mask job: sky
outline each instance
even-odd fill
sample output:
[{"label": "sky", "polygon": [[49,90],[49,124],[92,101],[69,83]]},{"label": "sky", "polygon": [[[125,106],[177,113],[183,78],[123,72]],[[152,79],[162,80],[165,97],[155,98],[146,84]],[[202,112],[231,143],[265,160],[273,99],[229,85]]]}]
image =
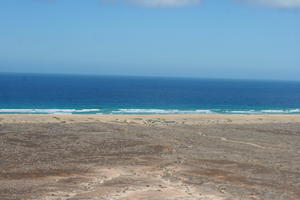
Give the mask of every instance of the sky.
[{"label": "sky", "polygon": [[300,80],[300,0],[0,0],[0,72],[59,73],[148,76],[167,76],[213,78],[267,79]]}]

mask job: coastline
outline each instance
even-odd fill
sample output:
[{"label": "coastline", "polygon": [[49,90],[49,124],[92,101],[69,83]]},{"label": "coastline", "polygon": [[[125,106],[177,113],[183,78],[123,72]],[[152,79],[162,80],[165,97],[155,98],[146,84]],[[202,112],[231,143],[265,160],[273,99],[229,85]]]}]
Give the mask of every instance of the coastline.
[{"label": "coastline", "polygon": [[0,123],[53,123],[62,122],[66,123],[87,122],[123,122],[140,124],[144,124],[145,120],[156,120],[162,122],[160,123],[168,122],[173,121],[174,123],[195,125],[199,124],[225,124],[236,123],[240,124],[257,123],[300,123],[300,114],[159,114],[139,115],[129,114],[131,115],[117,114],[107,114],[102,115],[88,114],[78,114],[74,115],[70,114],[0,114]]},{"label": "coastline", "polygon": [[266,109],[223,109],[152,109],[146,108],[132,109],[110,109],[88,108],[55,108],[57,109],[49,108],[48,109],[34,108],[12,109],[14,108],[7,109],[3,108],[0,110],[0,114],[81,114],[88,115],[92,114],[101,115],[157,115],[166,115],[189,114],[238,114],[243,115],[254,114],[258,115],[273,114],[300,114],[300,109],[296,108]]}]

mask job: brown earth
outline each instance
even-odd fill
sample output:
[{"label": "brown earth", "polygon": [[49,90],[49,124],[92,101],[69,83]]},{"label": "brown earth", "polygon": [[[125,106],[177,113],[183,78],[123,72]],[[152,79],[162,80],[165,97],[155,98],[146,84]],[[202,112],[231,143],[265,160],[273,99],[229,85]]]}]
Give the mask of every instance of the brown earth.
[{"label": "brown earth", "polygon": [[126,200],[259,200],[300,200],[300,115],[180,115],[122,116],[114,115],[110,116],[70,115],[0,115],[0,200]]}]

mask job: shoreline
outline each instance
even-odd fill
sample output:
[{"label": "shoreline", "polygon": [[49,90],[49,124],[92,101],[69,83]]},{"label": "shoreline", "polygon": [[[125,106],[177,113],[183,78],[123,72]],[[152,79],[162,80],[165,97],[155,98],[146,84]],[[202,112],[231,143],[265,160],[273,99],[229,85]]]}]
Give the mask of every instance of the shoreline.
[{"label": "shoreline", "polygon": [[159,122],[163,124],[188,124],[192,125],[201,124],[231,124],[238,123],[236,124],[271,123],[300,123],[300,114],[158,114],[136,115],[132,114],[128,115],[122,114],[105,114],[101,115],[91,114],[0,114],[0,124],[3,123],[55,123],[59,122],[66,123],[89,122],[123,122],[137,124],[144,124],[148,121],[155,121]]},{"label": "shoreline", "polygon": [[233,115],[237,114],[244,115],[253,114],[257,115],[282,114],[300,114],[300,108],[286,108],[278,109],[280,108],[274,109],[268,108],[262,109],[160,109],[156,108],[122,109],[110,109],[88,108],[47,108],[20,108],[16,109],[10,108],[0,108],[0,114],[78,114],[91,115],[89,114],[98,115],[120,115],[118,114],[125,115],[166,115],[189,114],[233,114]]}]

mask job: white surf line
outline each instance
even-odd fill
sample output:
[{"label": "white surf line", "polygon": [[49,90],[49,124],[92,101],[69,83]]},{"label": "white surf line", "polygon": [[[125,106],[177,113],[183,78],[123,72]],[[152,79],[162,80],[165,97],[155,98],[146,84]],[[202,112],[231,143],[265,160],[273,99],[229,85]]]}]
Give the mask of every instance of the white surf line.
[{"label": "white surf line", "polygon": [[207,135],[200,132],[200,133],[197,134],[204,137],[219,139],[222,141],[234,143],[243,144],[252,146],[263,149],[265,149],[267,148],[253,143],[247,142],[238,141],[232,140],[228,140],[228,139],[224,137],[210,136]]}]

